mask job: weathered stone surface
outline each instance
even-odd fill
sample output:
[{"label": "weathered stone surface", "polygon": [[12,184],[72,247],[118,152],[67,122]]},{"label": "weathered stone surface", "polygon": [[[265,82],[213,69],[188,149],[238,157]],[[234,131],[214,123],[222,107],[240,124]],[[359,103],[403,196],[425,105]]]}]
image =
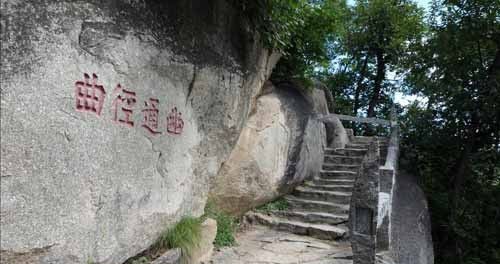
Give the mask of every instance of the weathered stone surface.
[{"label": "weathered stone surface", "polygon": [[341,149],[345,147],[349,142],[349,137],[339,118],[335,116],[334,116],[324,122],[327,130],[327,136],[328,146],[335,149]]},{"label": "weathered stone surface", "polygon": [[211,192],[211,197],[220,209],[236,215],[241,214],[252,208],[269,201],[287,192],[305,179],[318,174],[322,159],[325,142],[325,133],[323,124],[315,120],[313,104],[308,103],[308,99],[295,89],[287,87],[286,88],[266,89],[267,93],[258,98],[255,111],[249,118],[243,129],[236,145],[228,160],[224,164],[221,169]]},{"label": "weathered stone surface", "polygon": [[391,253],[388,251],[381,251],[376,254],[376,264],[396,264],[392,258]]},{"label": "weathered stone surface", "polygon": [[327,107],[328,111],[324,113],[326,114],[329,113],[334,113],[335,111],[335,104],[333,95],[330,89],[324,84],[318,81],[317,80],[314,84],[316,88],[317,89],[321,90],[324,92],[326,103],[327,101]]},{"label": "weathered stone surface", "polygon": [[324,124],[318,121],[313,117],[308,119],[302,139],[302,143],[299,153],[295,163],[291,158],[287,164],[288,172],[293,173],[294,176],[288,178],[287,183],[284,187],[291,188],[296,184],[306,179],[312,179],[320,173],[323,162],[324,149],[326,148],[326,132]]},{"label": "weathered stone surface", "polygon": [[198,264],[199,263],[208,263],[210,259],[213,252],[213,243],[216,236],[217,230],[217,223],[214,219],[207,218],[202,224],[201,240],[198,247],[194,248],[189,258],[188,263]]},{"label": "weathered stone surface", "polygon": [[248,264],[252,263],[273,264],[307,263],[322,264],[352,264],[352,254],[349,244],[345,242],[334,242],[316,239],[311,237],[295,235],[285,232],[273,230],[262,226],[251,226],[249,230],[239,233],[236,238],[239,246],[224,248],[219,251],[214,252],[211,263],[222,264]]},{"label": "weathered stone surface", "polygon": [[329,112],[329,106],[327,100],[327,96],[323,88],[324,87],[316,87],[316,88],[311,90],[311,91],[305,93],[305,96],[308,101],[313,107],[313,109],[316,113],[321,114],[328,114]]},{"label": "weathered stone surface", "polygon": [[392,190],[393,186],[394,170],[384,169],[381,166],[380,170],[379,195],[378,207],[377,232],[377,251],[385,251],[389,249],[390,236],[390,221],[392,210]]},{"label": "weathered stone surface", "polygon": [[328,224],[320,223],[311,223],[299,221],[292,220],[286,217],[281,217],[273,215],[268,215],[260,213],[250,212],[245,215],[249,222],[254,223],[259,223],[273,228],[278,230],[285,231],[296,234],[301,235],[305,235],[321,239],[328,240],[332,240],[339,239],[345,236],[347,231],[341,227]]},{"label": "weathered stone surface", "polygon": [[151,262],[151,264],[180,264],[181,262],[182,252],[180,248],[177,248],[169,250],[162,255],[158,258]]},{"label": "weathered stone surface", "polygon": [[280,111],[281,103],[277,94],[270,94],[260,97],[257,101],[256,111],[248,120],[230,157],[223,165],[212,191],[211,197],[219,208],[234,214],[242,213],[255,206],[277,196],[280,183],[286,169],[287,155],[289,148],[289,139],[291,131],[286,126],[285,115]]},{"label": "weathered stone surface", "polygon": [[[198,216],[202,213],[210,186],[221,166],[231,152],[258,94],[277,57],[264,50],[231,1],[218,0],[212,1],[23,1],[2,1],[1,94],[1,241],[2,263],[85,263],[89,260],[98,263],[120,263],[148,247],[165,227],[186,215]],[[101,111],[98,103],[94,113],[85,105],[78,111],[76,86],[90,87],[81,82],[86,72],[90,78],[95,74],[106,93]],[[181,112],[184,125],[181,134],[167,134],[167,116],[175,106]],[[155,113],[150,98],[157,99],[158,127],[144,119],[144,113]],[[124,89],[135,93],[135,100],[115,101],[119,95],[133,97],[117,88],[118,84]],[[133,109],[129,120],[122,107]],[[142,125],[147,125],[161,133],[152,133]]]}]

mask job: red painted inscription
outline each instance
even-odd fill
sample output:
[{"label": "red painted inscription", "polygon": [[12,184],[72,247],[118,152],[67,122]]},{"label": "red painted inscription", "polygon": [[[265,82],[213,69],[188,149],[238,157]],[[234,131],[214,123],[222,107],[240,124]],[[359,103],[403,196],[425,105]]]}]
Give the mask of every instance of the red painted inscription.
[{"label": "red painted inscription", "polygon": [[146,100],[145,104],[145,109],[142,110],[143,114],[143,122],[142,126],[146,128],[151,134],[159,134],[162,132],[158,131],[159,113],[158,107],[159,101],[158,99],[150,98],[148,103]]},{"label": "red painted inscription", "polygon": [[105,95],[105,91],[103,86],[97,84],[98,78],[97,74],[92,74],[92,80],[90,80],[90,76],[86,73],[84,75],[84,81],[77,81],[75,84],[76,110],[84,112],[94,112],[99,116],[101,112],[103,106]]},{"label": "red painted inscription", "polygon": [[175,106],[168,115],[167,118],[167,132],[170,134],[181,134],[183,130],[184,124],[184,122],[181,116],[181,112],[178,112],[177,108]]},{"label": "red painted inscription", "polygon": [[112,105],[114,114],[113,119],[116,122],[118,122],[128,126],[133,127],[134,123],[132,119],[133,108],[136,103],[136,93],[122,88],[122,87],[119,83],[113,92],[118,94],[113,101]]},{"label": "red painted inscription", "polygon": [[[98,84],[98,77],[94,72],[91,76],[84,72],[84,81],[75,81],[75,90],[76,110],[83,112],[92,112],[100,117],[104,102],[106,93],[103,85]],[[112,111],[113,116],[112,119],[114,122],[122,124],[129,127],[134,127],[134,108],[137,102],[137,97],[135,92],[124,88],[121,84],[117,84],[113,92]],[[151,98],[144,102],[142,125],[145,129],[154,135],[163,133],[159,129],[160,114],[159,109],[159,100],[155,98]],[[166,128],[168,134],[174,135],[178,135],[182,134],[185,123],[182,118],[182,113],[178,111],[177,107],[173,107],[167,114],[166,119]]]}]

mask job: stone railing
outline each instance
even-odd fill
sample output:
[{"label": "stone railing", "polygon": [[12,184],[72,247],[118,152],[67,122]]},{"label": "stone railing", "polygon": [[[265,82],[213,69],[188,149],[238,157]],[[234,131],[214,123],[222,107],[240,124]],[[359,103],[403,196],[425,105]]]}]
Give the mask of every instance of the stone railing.
[{"label": "stone railing", "polygon": [[390,123],[391,133],[390,135],[388,148],[386,161],[384,165],[385,168],[390,169],[396,170],[397,168],[397,163],[399,155],[399,126],[397,120],[396,114],[394,108],[391,112],[391,119]]},{"label": "stone railing", "polygon": [[379,199],[377,227],[377,251],[386,251],[390,249],[391,231],[392,200],[398,164],[399,152],[399,127],[395,117],[394,111],[391,115],[391,132],[388,144],[386,159],[384,165],[379,168],[380,173],[379,186]]},{"label": "stone railing", "polygon": [[367,123],[372,124],[386,126],[390,126],[392,122],[384,119],[374,118],[357,117],[345,115],[337,114],[330,114],[322,117],[322,120],[325,121],[330,119],[336,117],[341,120],[350,121],[361,123]]}]

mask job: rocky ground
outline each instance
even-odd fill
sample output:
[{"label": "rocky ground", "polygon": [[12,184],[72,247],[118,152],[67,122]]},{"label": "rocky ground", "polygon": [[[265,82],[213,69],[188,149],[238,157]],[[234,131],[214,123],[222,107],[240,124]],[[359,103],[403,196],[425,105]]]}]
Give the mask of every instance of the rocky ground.
[{"label": "rocky ground", "polygon": [[352,255],[350,246],[347,242],[322,240],[307,236],[301,236],[271,229],[265,226],[257,225],[251,225],[239,232],[236,237],[238,245],[233,247],[227,247],[213,252],[211,263],[218,264],[268,264],[289,264],[296,263],[319,264],[352,264]]}]

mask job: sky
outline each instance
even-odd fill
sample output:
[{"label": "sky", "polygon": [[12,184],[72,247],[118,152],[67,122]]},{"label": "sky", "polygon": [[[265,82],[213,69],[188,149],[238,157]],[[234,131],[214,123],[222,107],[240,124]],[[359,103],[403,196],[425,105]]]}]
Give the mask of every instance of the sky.
[{"label": "sky", "polygon": [[[427,9],[430,6],[431,0],[414,0],[418,5]],[[355,1],[356,0],[347,0],[348,4],[353,5]]]},{"label": "sky", "polygon": [[428,9],[429,5],[430,7],[431,1],[432,0],[416,0],[417,4],[421,7],[423,7],[427,9]]}]

